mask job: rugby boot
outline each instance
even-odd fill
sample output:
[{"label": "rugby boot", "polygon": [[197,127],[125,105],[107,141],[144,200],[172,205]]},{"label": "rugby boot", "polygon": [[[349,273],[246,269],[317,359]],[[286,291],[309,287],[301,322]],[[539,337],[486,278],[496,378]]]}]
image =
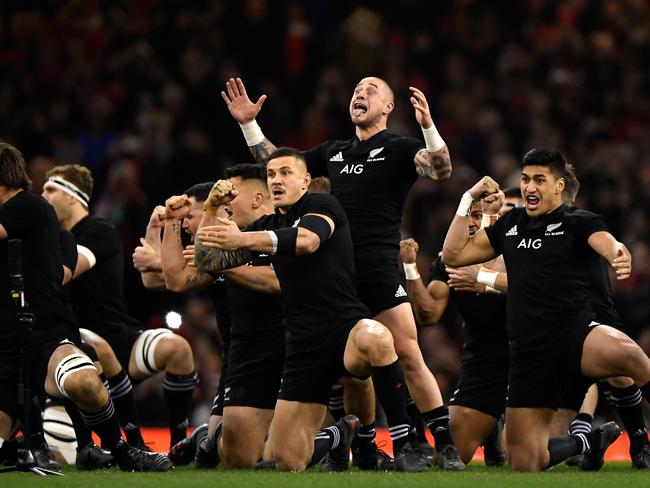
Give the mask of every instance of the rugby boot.
[{"label": "rugby boot", "polygon": [[173,464],[166,455],[158,453],[148,452],[139,449],[128,445],[123,441],[120,442],[112,451],[120,470],[128,472],[161,472],[168,471],[174,468]]},{"label": "rugby boot", "polygon": [[109,451],[102,449],[94,443],[90,443],[85,446],[77,450],[75,465],[76,469],[80,471],[89,471],[109,468],[115,465],[115,461],[113,456]]},{"label": "rugby boot", "polygon": [[455,446],[451,445],[447,445],[437,452],[436,461],[436,466],[442,470],[451,471],[463,471],[467,468],[460,458],[459,454]]},{"label": "rugby boot", "polygon": [[597,471],[601,469],[604,463],[604,455],[607,449],[621,434],[621,429],[615,422],[611,421],[602,425],[598,428],[591,431],[587,436],[589,436],[591,448],[589,452],[585,454],[584,458],[580,466],[582,470],[589,471]]},{"label": "rugby boot", "polygon": [[344,416],[335,424],[339,429],[341,435],[338,446],[328,452],[323,469],[328,472],[341,471],[345,471],[349,469],[350,453],[350,449],[353,441],[361,425],[358,417],[351,415]]},{"label": "rugby boot", "polygon": [[204,423],[196,428],[191,434],[171,447],[167,457],[177,466],[180,466],[190,464],[195,459],[198,445],[200,441],[206,437],[208,432],[208,424]]},{"label": "rugby boot", "polygon": [[429,462],[425,453],[416,443],[407,442],[395,456],[394,461],[394,470],[404,472],[421,472],[427,470],[430,466]]}]

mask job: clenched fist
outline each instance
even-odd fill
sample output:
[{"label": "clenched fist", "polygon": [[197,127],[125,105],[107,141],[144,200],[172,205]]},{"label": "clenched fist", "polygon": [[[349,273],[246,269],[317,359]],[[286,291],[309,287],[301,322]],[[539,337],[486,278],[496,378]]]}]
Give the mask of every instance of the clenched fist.
[{"label": "clenched fist", "polygon": [[400,242],[400,255],[403,263],[406,264],[415,263],[419,246],[417,242],[414,239],[410,238]]},{"label": "clenched fist", "polygon": [[204,209],[207,210],[216,211],[219,207],[228,203],[234,199],[237,195],[237,190],[235,190],[234,185],[229,180],[218,180],[213,186],[204,204]]},{"label": "clenched fist", "polygon": [[167,199],[165,203],[165,213],[167,218],[172,219],[181,219],[185,217],[190,213],[191,207],[191,203],[187,195],[179,195],[177,196],[173,196]]},{"label": "clenched fist", "polygon": [[474,185],[469,191],[471,197],[475,200],[480,200],[486,197],[499,191],[499,184],[490,177],[489,176],[485,176]]}]

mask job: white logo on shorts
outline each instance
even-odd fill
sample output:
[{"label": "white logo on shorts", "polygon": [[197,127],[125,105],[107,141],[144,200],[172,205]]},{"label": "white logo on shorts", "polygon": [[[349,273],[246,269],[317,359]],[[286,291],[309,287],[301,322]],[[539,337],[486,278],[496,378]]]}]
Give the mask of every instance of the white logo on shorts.
[{"label": "white logo on shorts", "polygon": [[407,294],[402,285],[400,284],[398,287],[397,291],[395,293],[395,297],[402,297],[407,296]]}]

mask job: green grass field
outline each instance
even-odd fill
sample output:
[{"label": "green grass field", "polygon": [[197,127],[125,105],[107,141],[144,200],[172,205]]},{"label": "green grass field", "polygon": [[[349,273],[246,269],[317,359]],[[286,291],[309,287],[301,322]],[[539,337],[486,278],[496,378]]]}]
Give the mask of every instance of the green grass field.
[{"label": "green grass field", "polygon": [[77,472],[70,466],[64,470],[65,477],[42,477],[29,473],[0,473],[0,487],[99,487],[131,486],[156,488],[177,487],[208,487],[303,488],[312,487],[359,488],[392,488],[396,486],[435,488],[448,486],[473,488],[546,487],[554,488],[583,486],[594,487],[650,486],[650,472],[644,472],[631,468],[629,464],[609,462],[599,473],[587,473],[571,468],[559,466],[548,472],[531,474],[511,473],[505,468],[487,468],[480,463],[473,463],[464,473],[449,473],[436,470],[414,474],[388,473],[374,473],[355,471],[344,473],[326,473],[314,471],[300,474],[252,471],[231,471],[215,470],[199,471],[190,467],[179,468],[169,473],[122,473],[115,469],[101,472]]}]

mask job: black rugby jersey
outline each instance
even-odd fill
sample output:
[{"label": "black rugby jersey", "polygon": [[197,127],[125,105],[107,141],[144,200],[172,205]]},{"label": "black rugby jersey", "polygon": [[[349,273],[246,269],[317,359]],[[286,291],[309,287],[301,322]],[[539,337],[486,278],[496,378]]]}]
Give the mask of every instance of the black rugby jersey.
[{"label": "black rugby jersey", "polygon": [[273,215],[261,217],[250,226],[246,230],[259,230],[276,229],[297,226],[302,216],[309,213],[323,214],[331,218],[336,226],[334,232],[314,253],[300,256],[272,256],[272,263],[281,286],[285,309],[287,328],[287,344],[297,347],[305,347],[314,346],[341,326],[348,325],[370,315],[370,311],[359,301],[353,281],[354,267],[352,243],[347,218],[337,199],[328,194],[314,194],[306,193],[284,215],[278,211]]},{"label": "black rugby jersey", "polygon": [[349,220],[357,267],[363,267],[367,260],[389,260],[386,264],[394,267],[399,249],[401,218],[405,199],[411,186],[417,177],[414,159],[417,152],[425,146],[419,139],[397,135],[387,130],[383,130],[365,141],[360,141],[356,136],[350,139],[325,142],[304,153],[308,164],[308,170],[313,177],[328,176],[331,181],[331,193],[338,198]]},{"label": "black rugby jersey", "polygon": [[68,328],[74,328],[76,324],[74,317],[65,304],[62,293],[62,281],[63,275],[59,224],[53,208],[43,197],[22,190],[0,206],[0,223],[7,232],[8,237],[0,241],[0,359],[16,352],[20,335],[16,320],[15,310],[10,294],[11,284],[9,276],[8,254],[9,240],[20,239],[22,252],[22,273],[25,296],[29,311],[33,313],[36,319],[31,338],[32,344],[40,344],[56,337],[65,337]]},{"label": "black rugby jersey", "polygon": [[[479,294],[468,292],[458,292],[450,288],[449,305],[455,306],[463,320],[464,347],[463,356],[465,360],[488,355],[492,357],[497,356],[508,362],[508,339],[506,325],[506,295],[494,294]],[[449,276],[440,257],[438,257],[432,264],[429,274],[429,281],[439,281],[447,283]]]},{"label": "black rugby jersey", "polygon": [[81,327],[91,330],[110,342],[111,337],[125,330],[139,330],[143,327],[137,320],[128,314],[126,302],[123,293],[123,284],[124,262],[122,245],[117,231],[112,223],[106,219],[90,216],[86,216],[71,229],[76,239],[78,245],[88,248],[96,258],[96,265],[78,277],[71,281],[71,297],[74,310]]},{"label": "black rugby jersey", "polygon": [[486,228],[486,233],[496,254],[503,254],[508,274],[508,304],[507,323],[514,349],[531,348],[542,345],[546,340],[571,327],[587,324],[594,318],[590,298],[590,260],[592,250],[587,241],[592,233],[607,230],[603,218],[596,214],[582,210],[569,211],[569,207],[562,205],[550,213],[534,218],[528,216],[524,208],[515,208],[498,220],[493,226]]},{"label": "black rugby jersey", "polygon": [[[592,250],[590,260],[590,277],[589,275],[592,308],[595,314],[595,320],[600,323],[620,328],[624,326],[621,317],[615,309],[612,297],[612,288],[609,276],[609,263],[599,254]],[[577,209],[572,207],[567,211],[571,212]]]},{"label": "black rugby jersey", "polygon": [[[256,292],[240,285],[226,277],[226,285],[228,293],[232,323],[231,338],[233,343],[237,341],[250,343],[278,333],[284,338],[283,313],[283,304],[281,296]],[[254,258],[246,265],[251,266],[267,266],[271,264],[271,256],[260,256]]]},{"label": "black rugby jersey", "polygon": [[231,340],[231,330],[232,326],[230,305],[229,301],[228,292],[225,280],[222,274],[218,274],[215,278],[212,284],[207,288],[207,292],[213,304],[217,321],[218,330],[221,338],[223,351],[227,353]]},{"label": "black rugby jersey", "polygon": [[60,237],[62,257],[62,261],[65,266],[73,272],[76,267],[78,256],[76,245],[76,240],[73,234],[68,230],[61,228],[60,231]]}]

